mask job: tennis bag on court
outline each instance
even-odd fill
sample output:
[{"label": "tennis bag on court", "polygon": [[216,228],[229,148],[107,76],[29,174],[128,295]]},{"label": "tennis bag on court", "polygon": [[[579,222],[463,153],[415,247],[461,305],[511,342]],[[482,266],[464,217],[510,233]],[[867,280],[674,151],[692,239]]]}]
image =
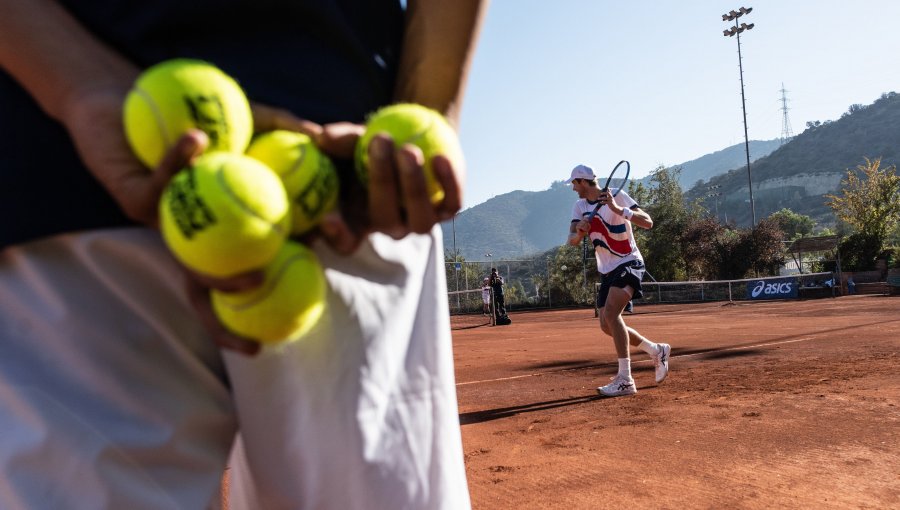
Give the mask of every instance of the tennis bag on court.
[{"label": "tennis bag on court", "polygon": [[496,319],[496,324],[499,325],[507,325],[511,324],[511,320],[508,316],[508,315],[505,314],[500,316]]}]

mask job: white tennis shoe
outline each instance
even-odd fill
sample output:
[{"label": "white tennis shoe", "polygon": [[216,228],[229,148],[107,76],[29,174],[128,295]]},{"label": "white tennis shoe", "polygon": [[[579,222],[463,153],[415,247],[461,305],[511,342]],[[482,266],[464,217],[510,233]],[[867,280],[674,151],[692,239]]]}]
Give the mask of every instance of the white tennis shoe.
[{"label": "white tennis shoe", "polygon": [[657,384],[663,382],[667,377],[669,369],[669,359],[671,351],[671,345],[664,343],[658,343],[659,351],[654,358],[655,372],[655,379]]},{"label": "white tennis shoe", "polygon": [[597,392],[601,395],[607,397],[612,397],[628,395],[634,395],[637,391],[633,378],[628,378],[615,376],[609,384],[597,388]]}]

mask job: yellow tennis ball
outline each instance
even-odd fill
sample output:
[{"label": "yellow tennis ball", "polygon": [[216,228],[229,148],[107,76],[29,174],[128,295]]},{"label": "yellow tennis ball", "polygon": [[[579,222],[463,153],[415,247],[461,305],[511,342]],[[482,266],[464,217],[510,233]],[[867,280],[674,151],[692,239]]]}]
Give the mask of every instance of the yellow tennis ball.
[{"label": "yellow tennis ball", "polygon": [[263,164],[247,156],[222,152],[212,152],[198,157],[191,166],[181,171],[172,178],[163,193],[160,202],[160,228],[168,247],[183,264],[197,272],[216,277],[226,277],[263,267],[273,259],[284,242],[290,230],[290,219],[287,195],[278,176]]},{"label": "yellow tennis ball", "polygon": [[464,172],[464,159],[456,131],[439,112],[418,104],[400,103],[381,108],[372,114],[367,120],[365,132],[356,145],[355,159],[357,171],[363,183],[368,183],[368,144],[375,135],[383,132],[389,134],[398,148],[405,144],[414,144],[422,150],[424,157],[424,169],[427,191],[431,202],[436,204],[443,200],[445,193],[434,177],[432,165],[432,158],[437,155],[444,155],[449,159],[455,169],[460,172]]},{"label": "yellow tennis ball", "polygon": [[339,182],[336,170],[331,160],[317,148],[310,137],[301,133],[283,130],[277,130],[260,135],[253,140],[247,150],[247,154],[267,165],[281,177],[291,203],[292,234],[302,234],[314,227],[320,222],[324,214],[334,209],[338,198]]},{"label": "yellow tennis ball", "polygon": [[211,290],[211,300],[214,312],[225,327],[235,334],[265,343],[277,343],[297,340],[305,334],[317,323],[325,308],[326,283],[323,270],[314,252],[299,243],[287,241],[274,259],[265,269],[265,279],[262,285],[252,290],[234,293]]},{"label": "yellow tennis ball", "polygon": [[201,129],[208,135],[210,144],[207,151],[244,152],[253,133],[252,115],[248,101],[237,82],[212,64],[198,60],[184,59],[172,59],[153,66],[141,74],[126,97],[123,109],[125,133],[128,141],[139,160],[152,169],[157,166],[168,149],[189,129]]}]

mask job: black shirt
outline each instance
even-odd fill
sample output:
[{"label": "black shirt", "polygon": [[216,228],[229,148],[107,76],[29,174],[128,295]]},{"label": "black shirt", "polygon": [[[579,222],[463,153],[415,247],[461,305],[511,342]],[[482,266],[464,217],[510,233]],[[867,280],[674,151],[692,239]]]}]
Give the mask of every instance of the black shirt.
[{"label": "black shirt", "polygon": [[[213,63],[238,80],[251,100],[289,109],[301,117],[320,123],[339,121],[361,122],[367,113],[391,101],[402,37],[403,11],[399,0],[202,0],[174,1],[68,0],[62,2],[86,28],[143,68],[172,57],[199,58]],[[6,73],[0,69],[0,218],[0,247],[63,232],[130,225],[118,206],[80,162],[69,136],[60,124],[46,116],[31,97]]]},{"label": "black shirt", "polygon": [[495,296],[503,297],[503,284],[504,284],[502,276],[497,274],[495,275],[491,275],[490,283]]}]

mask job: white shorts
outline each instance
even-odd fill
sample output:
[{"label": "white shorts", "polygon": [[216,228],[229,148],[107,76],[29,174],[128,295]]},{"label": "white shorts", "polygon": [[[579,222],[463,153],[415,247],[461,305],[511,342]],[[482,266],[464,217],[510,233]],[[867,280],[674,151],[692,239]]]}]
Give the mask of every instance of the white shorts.
[{"label": "white shorts", "polygon": [[232,458],[230,508],[469,508],[457,411],[439,227],[430,234],[397,241],[376,234],[352,257],[341,257],[317,245],[330,287],[327,315],[307,338],[283,348],[267,348],[255,359],[217,350],[195,318],[184,294],[181,273],[154,231],[136,228],[101,231],[55,237],[0,251],[0,505],[2,509],[59,508],[197,509],[218,507],[218,490],[239,422],[241,441]]},{"label": "white shorts", "polygon": [[0,509],[64,508],[69,509],[114,508],[149,509],[214,508],[217,490],[237,426],[223,361],[195,317],[184,295],[180,271],[155,234],[144,229],[126,229],[55,237],[0,251],[0,405]]}]

